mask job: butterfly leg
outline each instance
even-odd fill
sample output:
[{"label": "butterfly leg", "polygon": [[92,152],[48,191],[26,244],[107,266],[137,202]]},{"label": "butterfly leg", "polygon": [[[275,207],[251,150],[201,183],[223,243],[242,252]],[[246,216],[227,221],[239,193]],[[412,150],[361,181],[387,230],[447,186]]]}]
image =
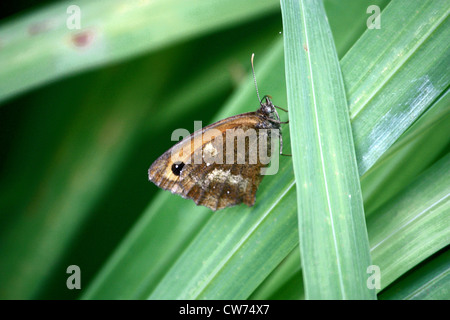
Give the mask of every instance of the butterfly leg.
[{"label": "butterfly leg", "polygon": [[279,137],[280,141],[280,154],[282,154],[283,146],[283,142],[281,129],[276,129],[275,131],[277,136]]},{"label": "butterfly leg", "polygon": [[287,156],[293,156],[290,154],[283,154],[283,144],[282,133],[280,129],[279,128],[277,132],[279,139],[280,137],[280,155]]}]

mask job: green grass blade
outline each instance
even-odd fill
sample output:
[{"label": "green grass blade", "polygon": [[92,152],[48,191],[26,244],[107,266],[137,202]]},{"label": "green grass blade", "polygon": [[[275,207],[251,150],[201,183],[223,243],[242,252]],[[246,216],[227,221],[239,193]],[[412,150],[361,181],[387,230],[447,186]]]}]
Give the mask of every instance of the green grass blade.
[{"label": "green grass blade", "polygon": [[[153,218],[146,218],[138,223],[136,234],[140,234],[140,238],[126,241],[110,262],[111,267],[102,271],[98,281],[84,298],[100,298],[109,297],[112,282],[118,283],[117,288],[121,287],[121,283],[130,285],[140,295],[120,296],[127,298],[141,298],[150,297],[155,299],[176,298],[246,298],[285,255],[292,249],[296,242],[295,201],[291,201],[295,196],[290,158],[282,158],[278,175],[266,177],[258,193],[258,201],[255,207],[247,208],[240,206],[213,215],[208,211],[209,220],[175,264],[161,280],[153,265],[165,255],[144,259],[138,254],[132,254],[145,245],[144,235],[154,232],[160,227],[156,220],[163,224],[171,224],[174,217],[161,208],[149,209],[144,216],[156,214]],[[256,68],[261,92],[270,92],[279,105],[285,105],[283,73],[282,43],[277,42],[266,59],[260,56]],[[256,102],[256,98],[253,83],[250,76],[245,84],[224,109],[226,114],[216,115],[219,119],[229,115],[245,111]],[[196,216],[207,209],[201,207],[197,207],[191,202],[165,192],[162,196],[170,203],[187,217]],[[131,283],[127,282],[129,277],[123,277],[120,271],[129,267],[130,263],[144,265],[141,269],[149,276],[142,281],[143,274],[138,272],[133,275]],[[181,243],[180,229],[167,235],[173,243]],[[229,281],[230,273],[235,277],[242,278],[241,282],[247,285],[236,287]],[[188,230],[191,224],[185,221],[182,225]],[[155,289],[153,281],[161,281]],[[256,241],[260,244],[257,249],[253,246]],[[238,263],[240,272],[235,271]],[[198,281],[206,278],[212,281]],[[160,247],[165,248],[165,240]],[[280,206],[286,209],[279,210]]]},{"label": "green grass blade", "polygon": [[[246,210],[229,209],[226,215],[214,215],[205,227],[209,232],[201,232],[166,275],[149,297],[151,299],[242,299],[248,297],[267,275],[295,245],[296,241],[295,225],[291,224],[296,211],[292,201],[296,192],[292,189],[280,189],[276,183],[266,188],[260,194],[266,196],[273,192],[286,192],[281,201],[276,203],[271,203],[274,209],[266,210],[267,202],[252,210],[252,215],[241,216]],[[282,182],[293,174],[288,170],[280,173]],[[255,248],[254,244],[259,242],[260,246]],[[283,232],[288,232],[288,236],[283,236]],[[242,284],[237,287],[236,283]]]},{"label": "green grass blade", "polygon": [[[74,98],[61,110],[72,112],[69,117],[62,117],[64,128],[59,136],[54,137],[54,128],[47,128],[34,139],[33,135],[43,123],[36,121],[37,117],[32,118],[26,132],[30,136],[31,148],[38,146],[48,148],[52,151],[44,161],[31,155],[35,161],[44,163],[36,172],[28,157],[23,157],[11,164],[12,172],[17,172],[16,168],[25,168],[23,174],[9,176],[9,181],[2,180],[2,213],[16,213],[9,223],[2,224],[2,231],[0,235],[0,250],[2,254],[0,261],[0,278],[2,285],[0,289],[0,296],[19,299],[32,298],[45,287],[43,283],[47,281],[82,225],[88,218],[89,213],[105,192],[104,188],[111,180],[135,142],[136,136],[144,126],[148,125],[145,116],[151,106],[138,101],[142,93],[138,87],[131,86],[115,90],[115,94],[107,98],[98,95],[98,90],[105,87],[115,88],[111,81],[111,73],[106,73],[94,81],[87,82],[90,91],[83,97],[87,100],[76,99],[80,94],[75,90],[65,96],[69,99]],[[154,70],[154,61],[151,60],[134,65],[141,70]],[[149,78],[147,74],[140,74],[146,79],[147,83],[157,87],[162,78],[161,76]],[[130,67],[113,71],[118,76],[125,77],[130,71]],[[21,196],[27,191],[27,201],[17,200],[17,196]],[[83,135],[91,136],[89,142],[84,141]],[[128,102],[135,106],[131,112]],[[42,109],[33,112],[42,113]]]},{"label": "green grass blade", "polygon": [[450,297],[450,251],[447,250],[427,260],[412,271],[406,274],[401,278],[386,289],[381,292],[378,298],[385,300],[448,300]]},{"label": "green grass blade", "polygon": [[[435,162],[449,146],[450,142],[450,107],[450,90],[448,90],[403,134],[400,138],[380,159],[362,178],[361,183],[365,205],[366,216],[370,215],[384,203],[408,185],[425,169]],[[397,172],[402,172],[401,176]]]},{"label": "green grass blade", "polygon": [[286,79],[290,114],[294,170],[297,184],[300,248],[306,297],[310,299],[375,299],[375,292],[366,286],[367,268],[371,263],[359,179],[343,82],[333,41],[322,3],[317,1],[281,1],[284,27],[286,71]]},{"label": "green grass blade", "polygon": [[[271,94],[275,97],[276,103],[281,106],[285,106],[286,104],[284,100],[284,81],[282,76],[283,72],[281,68],[283,64],[283,54],[281,49],[281,43],[279,49],[270,48],[269,50],[276,50],[279,55],[277,62],[272,67],[273,69],[262,67],[258,67],[260,62],[257,62],[256,67],[258,80],[261,92]],[[157,283],[171,283],[170,277],[176,274],[179,275],[184,271],[180,268],[187,268],[195,262],[192,257],[186,254],[183,254],[183,258],[178,258],[175,268],[173,262],[165,264],[166,270],[171,270],[162,278],[158,278],[159,274],[154,275],[142,274],[144,275],[134,274],[136,278],[144,279],[150,283],[148,284],[142,284],[139,290],[143,295],[139,297],[147,297],[151,294],[156,282]],[[170,293],[171,296],[186,297],[205,297],[202,293],[208,292],[210,293],[214,292],[217,293],[223,285],[227,287],[226,294],[222,297],[235,297],[244,298],[248,296],[247,291],[243,292],[237,292],[238,289],[229,287],[231,283],[239,283],[233,279],[232,274],[227,274],[231,277],[226,279],[222,276],[222,281],[214,281],[220,278],[219,277],[213,277],[211,283],[208,284],[207,291],[201,291],[200,295],[177,295],[175,288],[170,292],[160,284],[159,287],[158,292],[163,293],[166,298]],[[248,107],[254,105],[254,91],[251,78],[249,76],[248,80],[247,89],[242,91],[233,99],[234,103],[231,103],[224,108],[220,115],[215,118],[218,119],[237,113],[252,110]],[[261,201],[261,195],[264,194],[267,199],[266,205],[270,207],[272,203],[282,202],[280,197],[290,184],[292,180],[287,179],[283,176],[282,180],[277,180],[278,184],[277,192],[270,194],[270,192],[264,192],[265,188],[272,188],[267,183],[272,178],[268,177],[265,179],[258,194],[258,202]],[[236,255],[242,256],[242,260],[233,259],[234,264],[223,262],[220,255],[215,252],[213,247],[209,247],[209,249],[204,251],[203,259],[207,260],[211,254],[215,254],[217,264],[221,263],[226,267],[243,270],[255,273],[259,272],[259,270],[241,268],[242,263],[247,263],[251,266],[251,261],[245,261],[247,256],[241,255],[236,250],[234,254],[227,255],[232,259]],[[103,277],[104,281],[99,286],[105,292],[112,287],[115,281],[119,281],[119,284],[115,290],[119,291],[120,285],[126,284],[126,279],[120,279],[120,272],[112,273],[116,276],[107,276]],[[277,224],[267,236],[267,241],[274,241],[279,243],[292,236],[286,232],[284,233],[278,231],[277,228],[283,228],[283,226]],[[108,265],[108,267],[104,269],[114,270],[116,268],[124,270],[126,269],[127,265],[141,262],[143,260],[129,260],[124,259],[119,261],[115,260],[116,265]],[[355,145],[357,149],[357,143],[368,143],[369,139],[373,139],[374,136],[370,136],[368,132],[360,131],[355,132]],[[210,272],[215,269],[211,267],[214,262],[208,260],[209,268],[200,268],[199,273],[195,275],[196,279],[210,277]],[[245,290],[251,291],[251,288],[259,285],[258,279],[263,279],[268,273],[267,269],[264,268],[256,280],[252,278],[251,282]],[[241,230],[240,236],[244,238],[238,239],[236,240],[248,243],[253,243],[254,248],[259,248],[259,243],[255,241],[256,237],[245,238],[245,233]],[[178,289],[185,292],[189,291],[196,292],[197,288],[195,282],[190,282],[184,278],[183,282],[191,287],[189,288],[179,286]],[[416,67],[415,64],[421,65],[423,61],[414,57],[418,54],[416,50],[409,59],[415,62],[412,64],[408,64],[408,68],[412,70]],[[361,55],[357,57],[354,51],[355,57],[353,61],[355,65],[359,64],[364,65],[363,47],[359,46]],[[405,88],[412,80],[408,78],[404,77],[400,79],[396,79],[399,88]],[[377,92],[378,95],[383,96],[389,95],[392,89],[389,87],[381,87]],[[372,33],[370,40],[374,42],[378,41],[384,43],[387,39],[379,38],[376,33]],[[189,252],[196,252],[196,250],[202,250],[204,244],[197,241],[195,247],[191,249],[188,248]],[[427,100],[421,101],[420,108],[426,109],[431,103]],[[230,233],[235,232],[233,225],[226,224],[225,226],[220,226],[223,228],[230,228],[227,229]],[[370,149],[365,151],[367,158],[379,151]],[[290,212],[290,223],[296,224],[296,218],[295,213]],[[197,214],[197,210],[189,208],[189,210],[186,210],[186,215],[193,215]],[[178,204],[181,206],[185,206],[190,202],[179,198]],[[169,195],[166,199],[167,199],[166,205],[168,205],[177,198]],[[247,222],[246,226],[258,230],[258,225]],[[277,262],[270,260],[271,265],[274,266],[281,262],[284,257],[278,256],[280,260]],[[137,237],[135,241],[146,241],[147,237],[142,234],[141,238]],[[369,121],[376,121],[377,117],[368,117],[368,125],[374,125]],[[199,233],[211,234],[208,228],[204,228]],[[170,231],[170,228],[167,228],[168,235],[166,236],[175,237],[177,236]],[[402,95],[403,103],[407,103],[409,97]],[[374,134],[381,134],[387,132],[384,130],[374,131]],[[424,48],[434,41],[429,40],[424,42]],[[441,63],[442,56],[437,55],[435,60]],[[103,296],[94,294],[88,297],[96,298],[100,298]],[[275,236],[276,234],[285,239],[276,238],[271,240],[271,236]],[[207,236],[198,234],[198,238],[207,239]],[[384,27],[389,27],[389,21],[385,21]],[[404,64],[398,67],[400,72],[405,66]],[[417,119],[420,114],[414,114],[412,118]],[[434,56],[432,52],[428,58],[432,60]],[[161,257],[155,257],[155,259],[167,259],[163,256]],[[212,222],[208,221],[208,227],[213,226]],[[440,72],[445,75],[445,69],[441,69]],[[276,248],[272,248],[273,252],[277,255]],[[369,105],[373,102],[370,100],[365,104]],[[271,255],[271,252],[264,252],[263,254]],[[151,230],[149,225],[149,229],[143,228],[143,233],[146,230]],[[282,194],[278,193],[278,189],[282,189]],[[287,246],[283,248],[288,254]],[[165,211],[158,213],[164,215]],[[295,199],[290,200],[295,204]],[[261,73],[265,73],[262,78],[261,77]],[[245,208],[241,214],[245,214]],[[232,247],[228,241],[229,248]],[[431,35],[429,39],[434,39]],[[372,108],[372,112],[377,111]],[[223,231],[225,235],[228,232]],[[420,20],[420,16],[416,18]],[[280,98],[282,102],[278,102]],[[139,246],[139,244],[135,244],[135,246]],[[126,251],[125,249],[121,249],[122,251]],[[145,270],[144,266],[141,270]],[[240,282],[238,286],[242,286]],[[170,220],[167,220],[168,225]],[[139,220],[137,224],[141,223]],[[413,32],[411,29],[409,32]],[[258,263],[262,263],[260,260]],[[139,280],[133,280],[137,282]],[[395,124],[390,125],[395,126]],[[182,250],[180,250],[181,255]],[[165,260],[169,261],[170,259]]]},{"label": "green grass blade", "polygon": [[[279,175],[265,178],[257,195],[257,206],[252,211],[243,207],[221,212],[215,217],[187,200],[157,190],[145,177],[151,162],[171,145],[170,134],[174,128],[192,128],[192,120],[202,119],[205,124],[235,114],[254,110],[257,104],[250,71],[249,56],[256,52],[255,66],[261,93],[271,94],[278,105],[286,107],[282,21],[276,1],[206,1],[157,0],[153,1],[83,0],[79,1],[51,1],[52,5],[0,21],[0,132],[0,284],[0,297],[5,298],[75,299],[81,295],[85,298],[147,298],[154,293],[169,296],[200,298],[304,298],[299,261],[296,197],[291,158],[282,158]],[[449,139],[448,76],[449,72],[448,1],[393,1],[375,0],[369,3],[382,7],[381,29],[368,30],[340,63],[352,111],[352,122],[357,159],[362,175],[366,216],[383,219],[383,225],[374,222],[368,230],[372,237],[381,236],[384,229],[397,232],[395,237],[384,234],[384,246],[399,249],[382,253],[379,246],[374,246],[377,261],[383,265],[381,298],[392,289],[402,288],[402,299],[447,298],[448,277],[441,266],[425,271],[446,244],[437,229],[447,216],[434,217],[435,212],[426,212],[398,231],[399,220],[411,218],[406,188],[416,188],[412,197],[433,198],[425,177],[415,178],[448,151]],[[367,2],[350,0],[327,0],[325,6],[339,56],[343,55],[366,28]],[[79,264],[82,274],[82,290],[68,290],[66,269],[69,264]],[[80,5],[82,17],[80,30],[68,30],[65,25],[68,5]],[[217,109],[241,83],[247,73],[245,84],[217,114]],[[174,275],[181,275],[182,283],[170,290]],[[285,148],[289,154],[289,130],[284,130]],[[395,208],[396,213],[386,218],[384,211]],[[405,267],[398,266],[397,260],[405,261]],[[270,59],[261,58],[265,49]],[[418,255],[415,259],[403,247]],[[410,238],[413,248],[403,241]],[[414,236],[425,240],[414,243]]]},{"label": "green grass blade", "polygon": [[[354,44],[367,28],[367,20],[369,15],[366,12],[369,4],[365,1],[343,0],[325,0],[324,3],[329,23],[335,40],[337,52],[340,60]],[[370,0],[370,5],[377,5],[382,10],[391,0]]]},{"label": "green grass blade", "polygon": [[[155,287],[158,280],[165,274],[167,266],[186,248],[196,233],[206,222],[210,215],[206,208],[199,210],[192,215],[186,215],[186,205],[180,206],[181,199],[168,199],[170,194],[161,192],[144,213],[143,217],[130,232],[125,240],[117,249],[107,265],[83,294],[83,299],[136,299],[143,298],[147,292]],[[165,235],[160,232],[167,229],[169,224],[172,235]],[[164,215],[157,213],[164,212]]]},{"label": "green grass blade", "polygon": [[[219,33],[215,38],[223,46],[229,41],[236,45],[224,53],[220,46],[208,50],[206,58],[199,63],[198,56],[205,51],[205,39],[201,39],[103,70],[98,74],[86,74],[43,88],[41,95],[31,92],[26,114],[27,120],[19,151],[8,157],[9,163],[0,183],[0,204],[1,220],[0,245],[2,256],[0,260],[1,297],[20,298],[41,297],[51,284],[66,295],[76,296],[77,292],[68,290],[63,286],[68,257],[78,261],[87,261],[91,268],[82,270],[85,285],[99,265],[90,265],[93,260],[99,263],[99,257],[106,255],[115,244],[105,226],[116,231],[141,213],[153,190],[146,177],[148,166],[165,148],[157,137],[164,136],[170,142],[170,133],[187,114],[201,118],[214,112],[218,98],[231,90],[233,72],[225,72],[230,65],[240,67],[249,66],[249,51],[268,46],[256,37],[230,40],[229,33]],[[95,231],[95,239],[107,236],[103,244],[96,241],[76,253],[72,252],[74,242],[81,247],[86,224]],[[125,186],[103,204],[122,172],[127,176]],[[184,83],[179,85],[180,67],[195,66],[195,72],[181,72]],[[97,209],[103,206],[105,216],[99,218]],[[240,29],[239,35],[247,34],[248,25]],[[253,25],[261,32],[274,29]],[[136,199],[123,201],[130,194],[137,194]],[[109,214],[114,210],[118,213],[113,217]],[[97,225],[89,226],[94,218]],[[94,250],[101,246],[100,254]],[[235,58],[230,63],[229,54]],[[92,259],[87,258],[88,253],[93,255]]]},{"label": "green grass blade", "polygon": [[389,201],[370,216],[367,221],[372,257],[374,264],[378,265],[381,271],[381,287],[384,288],[404,273],[435,252],[450,244],[448,228],[450,221],[450,173],[448,169],[450,165],[450,152],[427,170],[411,185],[395,198]]},{"label": "green grass blade", "polygon": [[274,300],[305,300],[305,298],[302,274],[301,270],[299,270],[295,273],[290,276],[285,282],[280,283],[280,286],[278,290],[273,292],[267,299]]},{"label": "green grass blade", "polygon": [[[450,244],[448,234],[450,199],[449,200],[450,189],[449,185],[450,177],[447,169],[450,163],[450,154],[448,154],[420,176],[406,189],[369,217],[367,223],[372,255],[374,264],[380,267],[381,275],[381,294],[380,298],[385,299],[448,299],[449,267],[448,251],[441,254],[432,263],[426,262],[426,266],[420,265],[410,274],[406,273],[421,261]],[[282,270],[286,275],[278,274],[277,277],[282,279],[277,295],[289,299],[297,299],[300,290],[291,290],[289,282],[299,276],[300,272],[293,265]],[[396,283],[390,285],[393,280],[404,274]],[[284,294],[282,290],[290,290]]]},{"label": "green grass blade", "polygon": [[[407,135],[398,141],[395,147],[384,156],[381,162],[386,165],[377,165],[375,169],[363,176],[364,187],[363,191],[369,191],[374,195],[374,202],[369,195],[368,200],[369,207],[373,208],[373,201],[378,207],[380,191],[386,199],[395,194],[401,188],[409,183],[413,177],[433,161],[435,156],[444,150],[448,142],[448,127],[445,119],[449,117],[448,108],[448,94],[445,94],[425,115],[409,130]],[[360,76],[359,72],[353,72],[352,68],[365,72],[364,66],[367,62],[362,54],[365,50],[364,46],[358,45],[351,53],[354,57],[350,64],[347,56],[347,70],[352,72],[349,77],[345,77],[349,84],[358,87],[354,92],[363,92],[366,85],[358,80]],[[421,27],[417,32],[430,35],[429,28],[436,24],[436,19],[446,13],[442,11],[435,15],[419,17],[413,21]],[[367,42],[376,47],[383,47],[391,38],[379,38],[375,31],[368,31]],[[395,31],[396,22],[384,19],[383,26],[388,28],[389,32]],[[424,62],[417,58],[417,50],[412,53],[411,61],[419,65]],[[408,83],[406,77],[401,80],[396,79],[399,87],[405,87]],[[387,180],[387,174],[382,171],[385,166],[390,168],[393,177]],[[445,76],[445,71],[441,70],[440,74],[431,68],[431,72],[437,78]],[[379,88],[379,96],[388,96],[390,92],[383,88]],[[410,47],[414,47],[414,39],[409,38],[413,33],[406,32]],[[370,158],[377,150],[367,150],[365,156]],[[422,105],[417,107],[426,109],[429,104],[427,101],[422,101]],[[391,6],[390,10],[401,11],[401,7]],[[425,47],[432,48],[431,41],[425,41]],[[363,140],[368,138],[357,134],[358,139]],[[407,66],[410,70],[414,70],[417,66]],[[398,70],[405,68],[404,64],[398,66]],[[416,156],[419,151],[422,157]],[[426,59],[432,59],[430,54]],[[442,61],[437,58],[432,61]],[[371,189],[376,187],[376,193]],[[388,57],[382,60],[389,61]],[[370,105],[370,100],[365,103]],[[405,166],[408,168],[405,173]],[[368,37],[370,33],[373,37]],[[402,174],[398,175],[401,170]]]},{"label": "green grass blade", "polygon": [[[438,155],[445,151],[448,146],[450,134],[448,125],[450,114],[448,106],[450,105],[450,90],[447,91],[388,151],[373,168],[362,177],[363,194],[366,188],[365,207],[371,207],[371,212],[367,216],[373,213],[373,207],[377,208],[415,180],[418,174],[430,165]],[[278,291],[282,293],[284,289],[280,289],[280,285],[284,284],[285,289],[290,287],[291,276],[295,280],[294,272],[299,277],[299,266],[283,263],[282,267],[277,267],[268,279],[275,277],[280,281],[276,281],[275,290],[265,287],[271,285],[264,283],[264,288],[259,288],[255,295],[255,299],[266,299],[271,297],[268,292]],[[406,280],[400,285],[394,287],[398,289],[388,287],[386,295],[384,290],[381,297],[385,299],[404,299],[407,294],[400,293],[404,291],[410,292],[417,289],[421,293],[417,296],[423,297],[424,294],[433,296],[435,291],[429,288],[435,286],[435,280],[430,280],[431,285],[423,285],[428,289],[424,292],[420,290],[421,284],[410,284]],[[298,296],[298,291],[289,295],[281,295],[286,298],[295,300]],[[386,199],[379,202],[378,197]],[[444,281],[439,275],[438,281]],[[300,259],[297,254],[296,258],[291,259]],[[399,177],[398,172],[403,172]],[[437,290],[437,294],[442,291]],[[419,152],[422,156],[418,157]]]},{"label": "green grass blade", "polygon": [[[144,259],[140,257],[140,252],[151,252],[152,245],[148,243],[149,239],[146,235],[151,234],[154,230],[163,229],[175,218],[165,213],[172,209],[161,210],[162,218],[156,218],[167,223],[159,225],[155,223],[149,224],[150,218],[144,218],[154,214],[149,212],[153,209],[157,210],[158,206],[151,206],[143,216],[145,217],[136,224],[146,226],[142,228],[136,227],[131,233],[96,278],[88,293],[83,295],[84,298],[108,298],[112,297],[131,298],[143,297],[138,295],[143,292],[151,292],[155,282],[160,278],[158,270],[171,267],[170,263],[159,263],[160,260],[166,261],[171,259],[164,254],[151,256]],[[267,78],[262,78],[261,62],[257,54],[256,61],[257,75],[261,92],[269,93],[275,97],[277,102],[281,106],[285,105],[285,98],[280,100],[280,95],[284,95],[284,79],[277,79],[272,76],[283,74],[283,54],[281,50],[282,42],[276,46],[280,62],[275,63],[275,68],[267,72]],[[215,118],[220,119],[236,113],[248,111],[247,106],[254,104],[254,88],[250,78],[247,84],[246,98],[236,97],[235,103],[231,103]],[[164,199],[166,200],[165,208],[182,207],[186,210],[186,201],[165,192],[158,198],[158,203]],[[176,232],[169,232],[172,243],[176,242],[179,237],[178,243],[187,242],[178,228]],[[169,246],[165,246],[165,241],[158,240],[160,251],[174,252]],[[193,212],[186,212],[186,216],[195,216],[202,215],[201,210],[193,210]],[[128,240],[135,237],[131,234],[138,234],[136,230],[141,230],[142,236],[138,239]],[[297,225],[295,213],[290,217],[292,225]],[[187,229],[192,225],[182,219]],[[187,89],[181,96],[189,94]],[[134,269],[129,269],[130,264],[134,265]],[[123,286],[127,286],[128,290],[122,290]],[[345,25],[354,23],[353,19]],[[221,284],[216,282],[214,285],[220,286]],[[134,291],[140,292],[139,294],[131,293]],[[268,176],[261,187],[267,182]],[[284,233],[282,237],[290,236]],[[258,192],[258,201],[260,201],[260,196]],[[280,90],[278,85],[283,85]],[[183,247],[178,244],[178,249]],[[146,251],[144,246],[149,246]],[[338,22],[337,16],[334,20]],[[207,252],[206,257],[211,253]]]},{"label": "green grass blade", "polygon": [[[269,0],[255,2],[238,0],[224,1],[219,0],[205,1],[194,0],[188,2],[181,0],[131,1],[115,0],[105,0],[99,1],[79,0],[58,2],[3,24],[0,28],[1,49],[0,54],[0,102],[24,91],[74,73],[93,68],[151,51],[226,27],[234,25],[242,21],[260,16],[277,8],[276,2]],[[69,30],[65,22],[72,16],[66,12],[70,5],[78,5],[81,13],[81,29]]]},{"label": "green grass blade", "polygon": [[[264,278],[295,245],[296,240],[295,233],[296,226],[292,222],[295,216],[295,206],[292,201],[295,194],[289,157],[280,161],[280,169],[276,176],[266,176],[257,196],[258,200],[254,208],[246,208],[242,206],[231,208],[213,215],[205,226],[156,287],[149,295],[149,299],[242,299],[248,297]],[[261,92],[273,92],[274,100],[283,101],[283,82],[275,79],[282,76],[282,58],[279,54],[283,48],[277,43],[266,59],[261,60],[257,71]],[[243,100],[254,101],[255,94],[251,78],[225,109],[228,110],[247,105]],[[261,88],[268,83],[268,79],[274,80],[271,84],[275,84],[270,91]],[[284,235],[285,230],[290,230],[288,234]],[[243,285],[236,286],[236,282]]]},{"label": "green grass blade", "polygon": [[341,61],[342,72],[344,77],[354,133],[359,172],[362,176],[400,136],[450,84],[450,44],[448,40],[450,36],[450,3],[446,1],[421,1],[399,0],[390,3],[381,14],[381,29],[367,30]]},{"label": "green grass blade", "polygon": [[304,299],[304,291],[302,287],[302,276],[300,272],[301,267],[300,260],[300,252],[297,245],[292,252],[283,260],[255,291],[249,298],[253,300],[283,299],[289,297],[286,299]]}]

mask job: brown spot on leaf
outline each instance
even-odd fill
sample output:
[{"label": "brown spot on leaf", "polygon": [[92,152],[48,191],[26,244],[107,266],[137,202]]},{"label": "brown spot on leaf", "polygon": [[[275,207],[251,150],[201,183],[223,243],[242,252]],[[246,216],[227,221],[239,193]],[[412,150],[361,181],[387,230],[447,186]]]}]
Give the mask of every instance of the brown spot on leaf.
[{"label": "brown spot on leaf", "polygon": [[72,35],[72,43],[77,47],[85,47],[91,44],[94,38],[93,32],[89,31],[83,31]]}]

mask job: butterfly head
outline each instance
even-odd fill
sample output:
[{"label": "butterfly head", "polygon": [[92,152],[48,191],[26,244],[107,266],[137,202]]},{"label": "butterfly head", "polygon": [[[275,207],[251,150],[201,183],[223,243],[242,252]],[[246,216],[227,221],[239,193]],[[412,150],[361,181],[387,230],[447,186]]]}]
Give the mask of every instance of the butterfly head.
[{"label": "butterfly head", "polygon": [[260,111],[267,116],[271,116],[274,113],[276,113],[275,107],[272,102],[270,96],[267,95],[263,97],[263,98],[260,102]]},{"label": "butterfly head", "polygon": [[280,122],[280,118],[276,110],[277,106],[274,105],[271,100],[271,96],[266,95],[261,99],[260,103],[260,107],[258,110],[259,114],[260,113],[266,118],[270,121],[273,120],[273,122],[279,124]]}]

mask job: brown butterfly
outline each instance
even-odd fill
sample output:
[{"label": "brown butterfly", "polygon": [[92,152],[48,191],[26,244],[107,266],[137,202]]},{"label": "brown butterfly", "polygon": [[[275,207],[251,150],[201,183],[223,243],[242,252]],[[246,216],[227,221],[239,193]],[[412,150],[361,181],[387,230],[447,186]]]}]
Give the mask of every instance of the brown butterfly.
[{"label": "brown butterfly", "polygon": [[255,112],[250,112],[230,117],[207,126],[183,139],[157,159],[148,170],[149,180],[163,189],[193,200],[198,205],[206,206],[214,211],[242,203],[252,207],[255,202],[257,189],[263,177],[262,172],[270,160],[274,135],[280,138],[280,155],[282,151],[282,142],[280,124],[289,122],[281,122],[275,107],[287,112],[287,110],[273,105],[270,96],[265,96],[260,100],[253,65],[253,54],[251,60],[252,70],[260,106]]}]

